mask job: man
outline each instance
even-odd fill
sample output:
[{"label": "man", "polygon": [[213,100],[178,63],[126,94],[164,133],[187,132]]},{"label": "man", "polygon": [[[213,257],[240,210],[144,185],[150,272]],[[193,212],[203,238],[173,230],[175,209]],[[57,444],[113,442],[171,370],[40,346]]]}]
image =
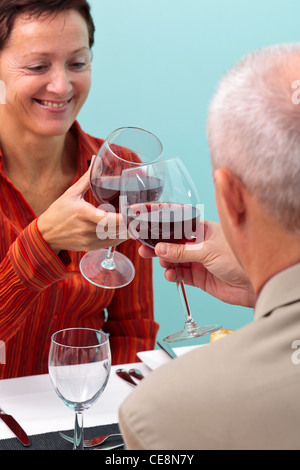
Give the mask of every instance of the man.
[{"label": "man", "polygon": [[[120,426],[129,449],[300,449],[300,366],[293,358],[293,348],[300,336],[300,108],[293,99],[293,83],[300,78],[300,44],[274,46],[249,54],[224,77],[209,110],[207,130],[215,182],[215,194],[221,225],[208,223],[204,242],[198,251],[185,250],[183,246],[157,244],[156,253],[166,271],[165,276],[170,281],[176,281],[171,262],[181,262],[181,275],[188,284],[200,287],[223,301],[254,307],[254,320],[248,325],[218,341],[197,349],[157,369],[135,389],[120,408]],[[144,256],[150,256],[144,247],[139,252]]]}]

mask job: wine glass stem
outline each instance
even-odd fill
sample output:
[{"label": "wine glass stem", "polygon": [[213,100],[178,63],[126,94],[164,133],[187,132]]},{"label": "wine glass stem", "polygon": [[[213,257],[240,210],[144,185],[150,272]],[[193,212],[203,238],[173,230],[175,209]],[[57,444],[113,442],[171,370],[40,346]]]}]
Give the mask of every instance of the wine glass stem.
[{"label": "wine glass stem", "polygon": [[84,449],[83,440],[83,413],[81,412],[75,412],[75,421],[74,440],[74,450],[82,450]]},{"label": "wine glass stem", "polygon": [[114,255],[115,247],[111,247],[108,249],[108,253],[106,258],[101,264],[102,267],[109,270],[113,270],[115,269],[115,265],[113,257]]},{"label": "wine glass stem", "polygon": [[193,320],[192,317],[188,301],[184,284],[185,283],[181,280],[182,281],[177,281],[176,283],[178,291],[181,301],[184,312],[186,319],[191,321]]}]

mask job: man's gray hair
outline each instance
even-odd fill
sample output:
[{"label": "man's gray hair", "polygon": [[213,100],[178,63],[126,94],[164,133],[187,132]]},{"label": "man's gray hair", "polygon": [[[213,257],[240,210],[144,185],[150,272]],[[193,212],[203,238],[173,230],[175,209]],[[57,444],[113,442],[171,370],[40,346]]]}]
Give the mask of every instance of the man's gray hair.
[{"label": "man's gray hair", "polygon": [[259,202],[263,204],[272,215],[290,231],[300,233],[300,106],[296,87],[300,88],[300,43],[272,46],[250,53],[228,72],[221,81],[209,109],[207,125],[207,132],[213,169],[227,167],[241,179],[246,187]]}]

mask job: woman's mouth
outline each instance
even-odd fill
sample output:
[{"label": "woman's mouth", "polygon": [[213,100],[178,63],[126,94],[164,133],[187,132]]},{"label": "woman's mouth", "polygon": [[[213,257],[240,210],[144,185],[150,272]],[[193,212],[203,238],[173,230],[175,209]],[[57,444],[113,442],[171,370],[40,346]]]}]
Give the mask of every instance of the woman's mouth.
[{"label": "woman's mouth", "polygon": [[55,101],[51,101],[45,100],[35,99],[36,102],[42,106],[47,108],[51,108],[54,110],[61,110],[67,106],[71,101],[71,99],[66,101],[61,102]]}]

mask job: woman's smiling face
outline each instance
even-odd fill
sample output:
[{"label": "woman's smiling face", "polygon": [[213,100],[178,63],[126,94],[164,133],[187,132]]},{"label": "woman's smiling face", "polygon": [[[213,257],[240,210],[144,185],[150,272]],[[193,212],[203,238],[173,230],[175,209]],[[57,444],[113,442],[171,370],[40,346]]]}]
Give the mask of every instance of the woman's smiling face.
[{"label": "woman's smiling face", "polygon": [[55,16],[47,17],[41,17],[36,20],[25,17],[17,17],[10,37],[7,44],[0,53],[0,79],[4,81],[6,88],[6,105],[1,105],[0,112],[2,123],[13,124],[15,128],[42,136],[59,136],[65,134],[74,122],[88,95],[91,84],[91,55],[89,43],[88,27],[83,17],[74,10],[68,10]]}]

